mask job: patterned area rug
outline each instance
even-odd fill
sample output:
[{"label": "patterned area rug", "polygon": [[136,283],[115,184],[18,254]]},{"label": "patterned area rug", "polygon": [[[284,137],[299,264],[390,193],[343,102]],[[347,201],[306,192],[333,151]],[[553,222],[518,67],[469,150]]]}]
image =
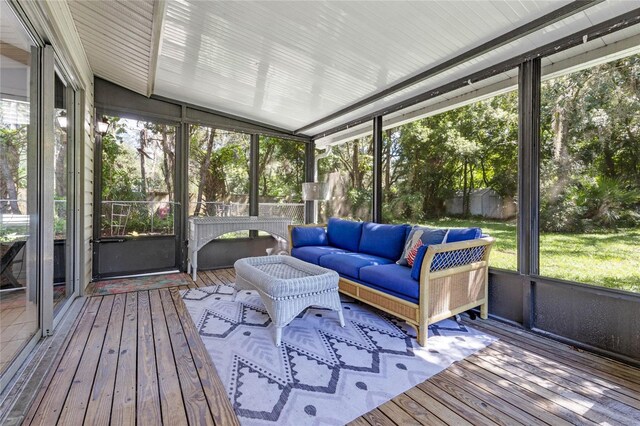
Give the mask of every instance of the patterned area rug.
[{"label": "patterned area rug", "polygon": [[183,299],[197,327],[242,425],[309,424],[345,424],[441,371],[454,362],[462,359],[485,347],[496,339],[451,320],[442,321],[430,327],[428,349],[420,348],[415,341],[415,331],[403,322],[350,299],[343,299],[343,310],[347,325],[344,329],[339,325],[336,313],[325,309],[309,308],[284,328],[281,347],[275,347],[271,322],[257,293],[252,291],[236,291],[231,286],[212,286],[182,291]]},{"label": "patterned area rug", "polygon": [[169,274],[155,275],[141,277],[113,279],[100,281],[91,283],[86,294],[93,296],[115,294],[135,291],[159,289],[185,285],[189,284],[188,280],[184,274],[180,273],[173,273]]}]

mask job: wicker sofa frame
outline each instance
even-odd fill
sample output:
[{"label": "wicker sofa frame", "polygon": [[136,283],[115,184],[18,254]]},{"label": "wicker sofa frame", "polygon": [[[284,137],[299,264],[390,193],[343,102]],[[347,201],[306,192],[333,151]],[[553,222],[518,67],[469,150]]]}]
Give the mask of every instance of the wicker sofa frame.
[{"label": "wicker sofa frame", "polygon": [[[488,261],[491,249],[495,239],[491,237],[483,237],[475,240],[432,245],[427,249],[421,269],[420,280],[419,304],[416,304],[342,277],[339,281],[339,289],[342,293],[404,320],[416,329],[418,345],[426,346],[429,325],[471,309],[480,307],[480,317],[485,320],[488,315]],[[292,247],[292,229],[299,226],[318,227],[326,227],[326,223],[312,225],[289,225],[289,253]]]}]

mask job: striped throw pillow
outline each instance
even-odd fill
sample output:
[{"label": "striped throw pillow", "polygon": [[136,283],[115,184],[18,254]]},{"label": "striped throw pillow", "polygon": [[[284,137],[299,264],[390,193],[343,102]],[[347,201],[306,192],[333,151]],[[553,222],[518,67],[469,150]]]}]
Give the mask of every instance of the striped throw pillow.
[{"label": "striped throw pillow", "polygon": [[407,255],[407,262],[410,267],[412,267],[414,263],[416,255],[420,247],[423,246],[423,242],[419,239],[413,247],[412,247]]}]

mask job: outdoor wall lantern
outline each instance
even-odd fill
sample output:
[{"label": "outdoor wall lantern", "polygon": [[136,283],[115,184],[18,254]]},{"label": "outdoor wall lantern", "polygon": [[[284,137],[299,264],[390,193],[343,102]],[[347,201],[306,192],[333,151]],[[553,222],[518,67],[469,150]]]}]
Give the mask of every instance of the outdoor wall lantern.
[{"label": "outdoor wall lantern", "polygon": [[101,120],[96,123],[98,133],[102,134],[103,136],[108,130],[109,124],[103,117]]},{"label": "outdoor wall lantern", "polygon": [[60,127],[61,128],[66,128],[68,124],[68,120],[66,116],[67,115],[61,115],[57,117],[56,117],[58,124]]}]

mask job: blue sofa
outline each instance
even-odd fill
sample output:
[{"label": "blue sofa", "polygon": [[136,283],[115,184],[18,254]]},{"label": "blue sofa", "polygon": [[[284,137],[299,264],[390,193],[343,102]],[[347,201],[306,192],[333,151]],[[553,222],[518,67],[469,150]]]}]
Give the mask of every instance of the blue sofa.
[{"label": "blue sofa", "polygon": [[340,291],[348,295],[399,317],[416,327],[419,345],[426,344],[428,325],[480,305],[482,319],[487,317],[487,298],[488,258],[494,239],[481,234],[480,228],[453,229],[446,231],[445,243],[425,245],[419,249],[413,267],[403,266],[396,263],[401,256],[411,229],[410,225],[391,225],[368,222],[358,222],[331,218],[326,225],[292,225],[289,230],[289,250],[293,257],[334,270],[340,275]]}]

